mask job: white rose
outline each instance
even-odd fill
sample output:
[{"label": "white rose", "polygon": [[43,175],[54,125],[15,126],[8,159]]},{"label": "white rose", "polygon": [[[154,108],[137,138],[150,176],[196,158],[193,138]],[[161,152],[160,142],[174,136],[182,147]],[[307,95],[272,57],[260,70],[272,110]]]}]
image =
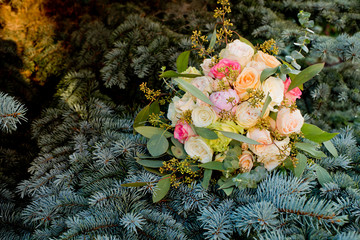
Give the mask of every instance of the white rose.
[{"label": "white rose", "polygon": [[247,63],[251,61],[252,56],[254,55],[254,51],[253,48],[239,40],[235,40],[234,42],[227,44],[226,48],[221,51],[220,53],[220,57],[223,58],[236,61],[243,67],[247,65]]},{"label": "white rose", "polygon": [[246,66],[247,67],[251,67],[255,69],[261,73],[264,69],[268,68],[265,63],[261,62],[254,61],[250,61]]},{"label": "white rose", "polygon": [[212,84],[214,80],[210,77],[206,76],[201,76],[203,77],[197,77],[192,80],[191,84],[193,85],[200,90],[200,91],[204,93],[208,93],[213,91],[212,88]]},{"label": "white rose", "polygon": [[265,95],[265,96],[269,93],[270,96],[272,100],[270,104],[269,105],[270,110],[275,112],[278,110],[274,109],[275,106],[279,106],[283,100],[284,94],[284,85],[283,81],[280,78],[270,77],[264,81],[262,85],[262,90],[264,91]]},{"label": "white rose", "polygon": [[175,126],[178,120],[180,119],[181,115],[182,114],[177,111],[176,112],[175,102],[177,102],[181,99],[177,96],[174,96],[170,104],[169,105],[167,114],[167,118],[172,121],[172,126]]},{"label": "white rose", "polygon": [[215,122],[217,117],[216,113],[215,112],[211,107],[205,106],[201,106],[193,109],[192,113],[192,117],[193,123],[196,127],[206,127]]},{"label": "white rose", "polygon": [[191,158],[195,158],[197,157],[201,163],[206,163],[212,161],[213,153],[213,151],[207,144],[203,139],[203,138],[199,136],[194,136],[196,137],[190,137],[186,142],[185,140],[184,148],[186,152]]},{"label": "white rose", "polygon": [[[209,76],[213,75],[211,74],[210,70],[211,70],[210,64],[211,66],[212,60],[213,59],[204,59],[203,63],[201,64],[200,65],[200,66],[202,69],[205,76]],[[212,75],[208,75],[210,74]]]},{"label": "white rose", "polygon": [[[237,106],[236,107],[235,117],[236,119],[236,123],[242,127],[246,129],[250,128],[256,125],[257,121],[261,118],[260,117],[262,110],[263,105],[259,106],[253,107],[247,102],[244,102]],[[270,112],[268,108],[264,115],[264,117],[268,117],[267,116]]]},{"label": "white rose", "polygon": [[175,106],[177,112],[181,113],[187,110],[193,110],[194,106],[195,108],[195,104],[194,97],[188,92],[184,94],[183,97],[176,102],[174,102]]},{"label": "white rose", "polygon": [[284,135],[288,135],[292,133],[300,133],[302,127],[304,122],[304,118],[301,114],[300,110],[297,109],[293,111],[292,112],[290,108],[286,108],[286,107],[279,110],[276,121],[276,128],[279,132],[279,133]]}]

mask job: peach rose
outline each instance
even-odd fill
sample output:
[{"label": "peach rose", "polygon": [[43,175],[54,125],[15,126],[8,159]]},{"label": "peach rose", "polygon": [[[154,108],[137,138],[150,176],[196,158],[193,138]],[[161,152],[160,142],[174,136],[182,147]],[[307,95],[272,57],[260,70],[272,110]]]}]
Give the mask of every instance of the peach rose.
[{"label": "peach rose", "polygon": [[254,59],[254,60],[258,62],[261,62],[266,63],[264,64],[270,68],[273,68],[279,66],[281,63],[273,56],[265,53],[261,51],[259,51],[255,54]]},{"label": "peach rose", "polygon": [[[290,155],[290,150],[289,145],[288,145],[290,141],[289,137],[288,137],[281,141],[274,140],[274,144],[270,145],[269,145],[268,149],[269,151],[266,151],[264,155],[260,156],[257,161],[264,163],[264,167],[269,171],[273,170],[275,168],[284,160]],[[272,150],[274,150],[275,151],[270,151]]]},{"label": "peach rose", "polygon": [[250,151],[243,151],[242,155],[239,158],[239,166],[244,172],[248,172],[252,169],[253,165],[253,156]]},{"label": "peach rose", "polygon": [[250,150],[255,154],[259,156],[262,156],[266,154],[266,152],[269,152],[269,150],[274,151],[273,149],[269,149],[269,147],[267,146],[273,145],[273,142],[271,138],[269,130],[256,128],[252,128],[250,129],[249,129],[246,136],[262,144],[258,145],[249,144],[249,146]]},{"label": "peach rose", "polygon": [[249,67],[245,67],[237,78],[234,84],[234,88],[238,94],[241,100],[247,98],[247,94],[246,90],[249,89],[254,89],[258,87],[260,83],[260,74],[255,68]]},{"label": "peach rose", "polygon": [[300,133],[302,127],[304,122],[304,118],[301,114],[300,110],[297,109],[293,111],[289,108],[284,107],[279,110],[276,121],[276,127],[280,134],[287,135],[291,134],[292,133]]}]

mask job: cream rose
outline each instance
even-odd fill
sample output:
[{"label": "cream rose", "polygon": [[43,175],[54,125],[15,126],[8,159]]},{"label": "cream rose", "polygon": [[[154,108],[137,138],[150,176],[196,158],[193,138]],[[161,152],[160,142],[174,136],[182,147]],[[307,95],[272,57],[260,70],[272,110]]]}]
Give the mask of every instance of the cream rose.
[{"label": "cream rose", "polygon": [[212,84],[214,80],[210,77],[206,76],[201,76],[203,77],[197,77],[192,80],[191,84],[195,86],[197,88],[202,92],[204,93],[208,93],[213,91],[212,86]]},{"label": "cream rose", "polygon": [[175,125],[180,118],[182,113],[177,111],[175,106],[175,102],[177,102],[181,99],[177,96],[176,96],[174,97],[173,97],[172,101],[169,105],[167,114],[167,118],[172,121],[172,126],[176,126]]},{"label": "cream rose", "polygon": [[281,63],[273,56],[265,53],[261,51],[259,51],[255,54],[254,59],[254,60],[258,62],[262,62],[267,66],[270,68],[273,68],[279,66]]},{"label": "cream rose", "polygon": [[200,66],[202,69],[205,76],[208,76],[213,77],[210,71],[211,67],[210,67],[212,63],[212,59],[204,59],[202,64],[200,64]]},{"label": "cream rose", "polygon": [[259,145],[248,144],[251,151],[255,154],[259,156],[263,156],[264,155],[268,152],[270,151],[275,153],[276,155],[276,150],[268,147],[269,146],[273,144],[273,142],[269,131],[265,129],[254,128],[250,128],[252,129],[249,129],[246,136],[260,143]]},{"label": "cream rose", "polygon": [[280,134],[287,135],[291,134],[292,133],[300,133],[302,127],[304,122],[304,118],[301,114],[300,110],[297,109],[293,111],[289,108],[284,107],[279,110],[276,121],[276,127]]},{"label": "cream rose", "polygon": [[239,158],[239,166],[244,172],[248,172],[252,169],[253,165],[253,156],[250,151],[243,151],[242,155]]},{"label": "cream rose", "polygon": [[222,50],[219,54],[221,58],[225,58],[231,60],[237,61],[242,67],[246,66],[247,63],[251,61],[252,56],[254,55],[254,51],[252,47],[251,47],[245,43],[244,43],[239,40],[235,40],[234,42],[227,44],[226,48]]},{"label": "cream rose", "polygon": [[217,117],[216,113],[215,112],[211,107],[205,106],[201,106],[199,107],[195,107],[192,112],[192,116],[193,124],[197,127],[206,127],[215,122]]},{"label": "cream rose", "polygon": [[271,147],[271,150],[275,150],[275,152],[271,151],[266,151],[264,155],[260,156],[257,161],[264,163],[264,167],[269,171],[273,170],[275,168],[284,160],[290,155],[290,149],[288,144],[290,140],[287,136],[287,138],[281,141],[276,141],[275,139],[274,144],[273,144],[269,146],[269,150]]},{"label": "cream rose", "polygon": [[[246,129],[250,128],[256,125],[257,122],[260,118],[262,110],[262,106],[252,107],[248,102],[244,102],[237,106],[236,107],[235,117],[236,119],[236,123],[242,127]],[[266,117],[270,113],[269,109],[266,110],[264,117]]]},{"label": "cream rose", "polygon": [[188,92],[184,94],[182,98],[175,102],[174,102],[176,110],[176,111],[181,113],[187,110],[193,110],[194,106],[195,108],[195,104],[194,97]]},{"label": "cream rose", "polygon": [[250,61],[246,66],[246,67],[250,67],[255,68],[257,71],[262,72],[264,69],[269,68],[264,64],[266,63],[254,61]]},{"label": "cream rose", "polygon": [[273,107],[278,106],[279,106],[283,100],[284,94],[283,95],[284,90],[284,86],[283,82],[280,78],[270,77],[264,81],[261,87],[265,94],[265,96],[269,93],[270,96],[272,100],[269,105],[270,110],[274,112],[278,110]]},{"label": "cream rose", "polygon": [[238,94],[241,100],[242,99],[246,99],[248,95],[247,91],[245,90],[249,89],[253,89],[257,88],[260,84],[260,74],[255,68],[249,67],[245,67],[237,78],[234,84],[234,88]]},{"label": "cream rose", "polygon": [[199,136],[194,136],[196,137],[190,137],[186,142],[185,140],[184,148],[187,154],[192,158],[199,158],[200,163],[206,163],[212,161],[213,153],[213,151],[207,144],[203,139],[203,138]]}]

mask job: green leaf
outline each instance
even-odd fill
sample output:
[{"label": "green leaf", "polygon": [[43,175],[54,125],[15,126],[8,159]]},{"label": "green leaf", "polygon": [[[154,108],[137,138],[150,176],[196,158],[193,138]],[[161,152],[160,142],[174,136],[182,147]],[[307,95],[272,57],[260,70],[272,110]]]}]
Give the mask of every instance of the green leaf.
[{"label": "green leaf", "polygon": [[318,127],[314,125],[306,123],[304,123],[301,129],[301,130],[304,135],[304,137],[310,140],[315,142],[320,143],[327,141],[328,141],[337,135],[339,133],[329,133],[322,130]]},{"label": "green leaf", "polygon": [[262,111],[260,117],[261,118],[263,117],[266,111],[266,110],[271,102],[272,100],[271,96],[268,94],[271,92],[268,92],[264,105],[262,109]]},{"label": "green leaf", "polygon": [[261,73],[260,80],[262,84],[267,78],[276,73],[279,68],[280,67],[276,67],[274,68],[268,68],[264,69]]},{"label": "green leaf", "polygon": [[259,145],[260,143],[254,140],[240,134],[235,133],[231,132],[220,131],[224,136],[238,141],[246,143],[255,145]]},{"label": "green leaf", "polygon": [[163,78],[167,78],[178,77],[179,75],[180,74],[176,72],[171,70],[169,70],[164,72],[158,77]]},{"label": "green leaf", "polygon": [[292,81],[288,89],[288,91],[290,91],[295,88],[311,79],[316,75],[323,69],[324,65],[324,63],[318,63],[320,64],[315,64],[310,66],[299,73]]},{"label": "green leaf", "polygon": [[137,114],[137,115],[134,121],[134,125],[133,123],[134,128],[141,126],[144,126],[149,116],[149,114],[150,104],[146,106]]},{"label": "green leaf", "polygon": [[332,182],[332,178],[329,173],[328,173],[326,169],[325,169],[319,165],[316,164],[316,175],[320,184],[321,184],[323,187],[325,183]]},{"label": "green leaf", "polygon": [[163,78],[172,78],[179,77],[194,78],[202,76],[203,75],[195,74],[181,74],[171,70],[169,70],[164,72],[158,77]]},{"label": "green leaf", "polygon": [[195,130],[198,135],[206,139],[217,139],[218,137],[218,135],[213,131],[207,128],[195,127],[194,128]]},{"label": "green leaf", "polygon": [[231,178],[227,180],[222,184],[220,185],[219,189],[224,189],[235,186],[235,183],[232,178]]},{"label": "green leaf", "polygon": [[170,178],[171,174],[164,176],[157,184],[154,190],[152,197],[152,199],[154,203],[159,201],[164,198],[170,189],[170,186],[171,182]]},{"label": "green leaf", "polygon": [[160,106],[158,100],[155,101],[150,105],[149,110],[149,115],[153,114],[151,113],[159,114],[160,112]]},{"label": "green leaf", "polygon": [[138,159],[137,162],[139,164],[146,167],[157,168],[162,167],[163,165],[163,161],[155,160]]},{"label": "green leaf", "polygon": [[145,186],[149,184],[149,182],[135,182],[133,183],[129,183],[121,184],[121,186],[126,187],[136,187]]},{"label": "green leaf", "polygon": [[232,191],[233,193],[234,188],[233,187],[224,189],[223,190],[227,196],[231,195]]},{"label": "green leaf", "polygon": [[304,171],[307,165],[307,157],[304,155],[300,153],[297,156],[298,162],[294,169],[294,174],[296,177],[300,177]]},{"label": "green leaf", "polygon": [[186,90],[186,91],[190,93],[194,96],[202,101],[211,105],[215,105],[209,100],[209,98],[203,94],[200,90],[190,83],[180,78],[175,79],[173,80],[175,81],[182,86],[182,88]]},{"label": "green leaf", "polygon": [[140,127],[136,127],[135,130],[136,131],[142,135],[147,138],[151,138],[154,135],[163,135],[167,138],[173,136],[171,133],[161,128],[154,127],[150,126],[138,126]]},{"label": "green leaf", "polygon": [[190,51],[184,51],[186,52],[182,52],[178,57],[176,61],[176,64],[178,73],[184,72],[187,69],[188,65],[189,58],[190,54]]},{"label": "green leaf", "polygon": [[324,142],[323,143],[325,147],[334,157],[338,157],[338,153],[336,148],[334,146],[330,140]]},{"label": "green leaf", "polygon": [[166,175],[160,172],[159,171],[157,168],[153,168],[147,167],[144,166],[144,169],[149,172],[153,173],[159,176],[163,176]]},{"label": "green leaf", "polygon": [[204,169],[218,170],[222,171],[225,170],[223,166],[223,163],[221,162],[214,161],[210,162],[199,165],[199,167],[206,168]]},{"label": "green leaf", "polygon": [[275,121],[276,121],[278,112],[270,112],[269,116]]},{"label": "green leaf", "polygon": [[202,180],[201,184],[203,188],[207,190],[211,179],[212,172],[213,171],[209,169],[205,169],[204,174],[203,180]]},{"label": "green leaf", "polygon": [[295,143],[295,146],[299,149],[304,151],[308,153],[312,156],[316,158],[327,157],[322,151],[316,150],[315,146],[313,144],[307,143],[301,143],[297,142],[299,143]]},{"label": "green leaf", "polygon": [[147,147],[149,152],[152,156],[159,156],[165,153],[167,150],[169,146],[169,142],[167,140],[165,136],[157,134],[152,136],[147,143]]},{"label": "green leaf", "polygon": [[301,59],[305,57],[299,52],[295,50],[291,52],[291,56],[295,59]]},{"label": "green leaf", "polygon": [[175,146],[171,146],[171,152],[173,156],[179,159],[184,159],[188,156],[186,154],[183,146],[179,146],[173,145]]},{"label": "green leaf", "polygon": [[215,28],[212,35],[209,46],[209,49],[213,49],[215,45],[216,41],[216,28]]}]

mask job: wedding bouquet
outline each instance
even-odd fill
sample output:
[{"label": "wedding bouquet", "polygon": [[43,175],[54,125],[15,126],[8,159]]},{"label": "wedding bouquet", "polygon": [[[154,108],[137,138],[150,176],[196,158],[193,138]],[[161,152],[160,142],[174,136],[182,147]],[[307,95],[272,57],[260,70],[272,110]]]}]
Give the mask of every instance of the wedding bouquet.
[{"label": "wedding bouquet", "polygon": [[[249,41],[240,37],[233,41],[228,41],[230,23],[224,19],[222,31],[215,31],[211,38],[209,48],[199,47],[200,56],[209,55],[203,61],[200,69],[188,67],[189,51],[180,54],[176,63],[178,72],[162,70],[161,77],[172,81],[165,81],[172,96],[167,98],[169,105],[163,108],[168,112],[160,112],[160,105],[164,105],[166,100],[160,92],[149,89],[144,82],[140,87],[151,101],[135,118],[134,130],[148,138],[147,149],[151,156],[138,154],[137,162],[147,170],[163,177],[157,183],[153,196],[154,202],[161,200],[167,193],[171,186],[176,188],[180,184],[187,184],[200,180],[205,189],[211,183],[215,183],[227,194],[231,194],[234,188],[256,187],[258,182],[265,178],[268,172],[278,168],[291,170],[297,177],[302,174],[308,162],[307,156],[317,158],[327,156],[317,148],[323,143],[332,154],[337,155],[336,150],[329,141],[337,133],[328,133],[313,125],[304,123],[304,118],[296,105],[296,100],[301,98],[303,84],[321,71],[323,64],[315,64],[301,71],[296,59],[300,52],[295,53],[288,57],[288,63],[271,54],[275,48],[273,42],[269,41],[259,48],[255,48]],[[326,181],[329,176],[325,169],[317,165],[316,169],[319,181]],[[201,45],[200,41],[207,42],[196,30],[192,39],[195,45]],[[218,54],[214,54],[214,44],[223,40],[224,46]],[[155,183],[138,182],[125,184],[125,186],[141,186]],[[220,14],[225,14],[227,10],[224,5]],[[304,43],[301,48],[306,50]]]}]

